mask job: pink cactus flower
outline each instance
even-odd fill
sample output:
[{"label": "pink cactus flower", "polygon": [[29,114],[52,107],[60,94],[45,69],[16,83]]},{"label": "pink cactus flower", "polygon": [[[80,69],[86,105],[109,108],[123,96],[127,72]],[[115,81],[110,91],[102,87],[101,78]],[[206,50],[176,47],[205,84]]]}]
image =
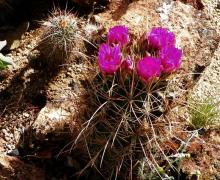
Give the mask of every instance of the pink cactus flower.
[{"label": "pink cactus flower", "polygon": [[182,50],[178,49],[174,47],[164,47],[166,48],[162,48],[159,53],[159,58],[161,59],[162,71],[162,72],[166,73],[170,73],[179,69],[181,64]]},{"label": "pink cactus flower", "polygon": [[145,82],[149,82],[156,77],[159,77],[161,72],[161,64],[160,59],[155,58],[151,57],[144,57],[144,58],[138,61],[137,64],[137,72],[140,78]]},{"label": "pink cactus flower", "polygon": [[133,70],[133,62],[131,58],[130,59],[130,55],[128,58],[123,61],[121,65],[121,69],[129,72]]},{"label": "pink cactus flower", "polygon": [[114,74],[120,67],[122,58],[121,51],[119,46],[116,46],[112,47],[107,44],[101,44],[99,48],[98,57],[98,64],[100,69],[102,73],[107,74]]},{"label": "pink cactus flower", "polygon": [[168,31],[168,29],[159,27],[153,27],[147,38],[148,40],[148,42],[151,47],[159,49],[164,47],[171,46],[175,46],[175,35],[171,32]]},{"label": "pink cactus flower", "polygon": [[119,26],[115,26],[109,29],[108,36],[107,34],[108,43],[111,44],[118,44],[122,47],[128,44],[130,40],[129,35],[128,28],[126,26],[120,25]]}]

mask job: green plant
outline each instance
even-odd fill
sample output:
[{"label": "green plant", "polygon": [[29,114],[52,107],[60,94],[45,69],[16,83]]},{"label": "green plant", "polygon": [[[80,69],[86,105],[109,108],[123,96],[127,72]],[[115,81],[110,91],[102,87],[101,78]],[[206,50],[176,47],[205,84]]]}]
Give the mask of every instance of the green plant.
[{"label": "green plant", "polygon": [[218,122],[219,124],[219,115],[218,104],[213,102],[213,100],[209,99],[201,100],[191,99],[190,102],[190,123],[193,128],[197,129],[204,128],[208,128],[217,125]]},{"label": "green plant", "polygon": [[[8,65],[13,65],[12,59],[3,55],[4,54],[0,53],[0,70],[1,70],[5,69]],[[6,46],[7,42],[5,41],[0,41],[0,51]]]}]

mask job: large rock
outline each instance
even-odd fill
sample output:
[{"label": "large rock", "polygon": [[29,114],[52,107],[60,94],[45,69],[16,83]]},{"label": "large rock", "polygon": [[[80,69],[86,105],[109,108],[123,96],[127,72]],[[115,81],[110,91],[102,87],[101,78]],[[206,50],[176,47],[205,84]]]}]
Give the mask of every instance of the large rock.
[{"label": "large rock", "polygon": [[[22,36],[27,31],[29,27],[29,22],[24,22],[22,23],[17,26],[6,26],[1,28],[0,31],[0,40],[6,40],[7,42],[7,46],[2,50],[12,50],[18,48],[20,45],[20,43]],[[3,29],[4,27],[4,31],[1,31],[1,29]]]},{"label": "large rock", "polygon": [[210,7],[204,3],[204,10],[200,11],[196,9],[192,6],[188,4],[185,4],[179,1],[166,0],[162,1],[163,0],[156,1],[152,0],[146,1],[142,0],[130,2],[129,1],[125,2],[121,0],[115,0],[110,3],[108,10],[95,16],[96,21],[102,24],[107,29],[112,26],[118,24],[122,24],[128,26],[130,31],[131,32],[137,35],[140,35],[144,32],[149,31],[152,27],[157,26],[167,27],[169,29],[174,32],[177,38],[177,46],[183,49],[184,53],[184,66],[190,66],[187,68],[193,69],[195,64],[206,65],[210,63],[210,58],[215,50],[219,41],[219,37],[217,25],[215,20],[210,12]]},{"label": "large rock", "polygon": [[[216,26],[216,30],[218,34],[217,41],[218,45],[216,49],[213,49],[213,53],[214,52],[212,57],[208,56],[209,57],[211,62],[210,66],[208,66],[202,74],[201,78],[199,80],[196,84],[192,91],[192,96],[197,99],[201,100],[209,99],[211,98],[214,102],[219,103],[220,101],[220,51],[219,37],[220,27],[220,21],[219,23],[220,16],[219,1],[217,0],[204,0],[204,3],[207,8],[208,6],[208,10],[212,18],[213,22]],[[207,38],[207,41],[209,41],[209,38]],[[218,106],[220,109],[220,104]]]}]

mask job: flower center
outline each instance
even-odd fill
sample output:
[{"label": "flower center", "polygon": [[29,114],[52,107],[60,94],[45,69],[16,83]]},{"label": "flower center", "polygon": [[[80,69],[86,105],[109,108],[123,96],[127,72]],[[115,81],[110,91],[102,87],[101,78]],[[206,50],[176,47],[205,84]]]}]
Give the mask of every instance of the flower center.
[{"label": "flower center", "polygon": [[105,56],[106,61],[111,61],[111,54],[106,54],[106,58]]}]

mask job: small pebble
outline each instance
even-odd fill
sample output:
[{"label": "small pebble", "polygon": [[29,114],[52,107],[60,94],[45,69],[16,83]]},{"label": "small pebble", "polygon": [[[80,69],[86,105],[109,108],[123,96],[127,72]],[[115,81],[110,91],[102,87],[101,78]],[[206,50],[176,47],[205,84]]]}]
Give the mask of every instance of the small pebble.
[{"label": "small pebble", "polygon": [[9,153],[6,154],[13,156],[19,156],[19,150],[18,149],[14,149],[7,152]]},{"label": "small pebble", "polygon": [[3,129],[2,132],[5,136],[7,133],[6,129]]},{"label": "small pebble", "polygon": [[30,116],[28,113],[23,113],[23,116],[27,118]]}]

